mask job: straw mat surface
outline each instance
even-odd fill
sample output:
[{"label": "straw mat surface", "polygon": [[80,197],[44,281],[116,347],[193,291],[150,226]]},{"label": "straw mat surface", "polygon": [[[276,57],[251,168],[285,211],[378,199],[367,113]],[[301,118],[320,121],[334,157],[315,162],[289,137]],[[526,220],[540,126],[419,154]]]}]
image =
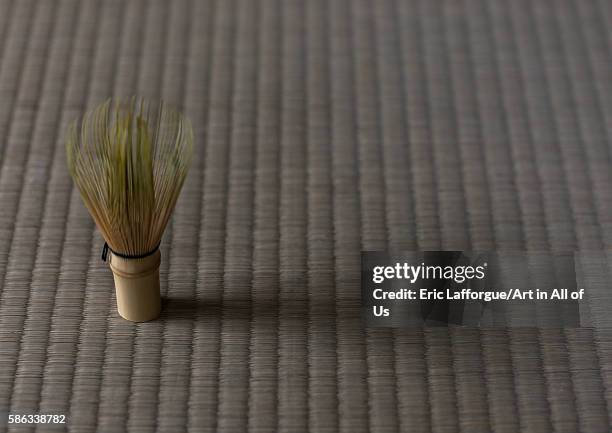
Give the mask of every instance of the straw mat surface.
[{"label": "straw mat surface", "polygon": [[[612,3],[608,1],[555,0],[239,1],[0,0],[0,413],[65,413],[67,425],[10,426],[9,431],[193,432],[609,432],[612,413],[612,332],[603,330],[362,329],[359,313],[360,251],[390,249],[571,250],[612,248]],[[161,282],[165,305],[161,320],[143,324],[126,323],[116,313],[111,272],[100,259],[102,242],[67,173],[63,137],[69,121],[108,97],[135,95],[165,99],[181,108],[193,122],[197,147],[193,165],[162,246]]]}]

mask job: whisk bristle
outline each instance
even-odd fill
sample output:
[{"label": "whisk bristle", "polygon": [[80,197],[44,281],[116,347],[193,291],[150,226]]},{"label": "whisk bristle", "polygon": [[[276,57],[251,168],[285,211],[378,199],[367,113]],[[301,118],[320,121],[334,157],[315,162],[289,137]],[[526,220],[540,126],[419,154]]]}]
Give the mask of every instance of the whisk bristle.
[{"label": "whisk bristle", "polygon": [[143,99],[132,99],[112,102],[108,100],[85,114],[81,122],[75,122],[70,126],[66,144],[69,170],[81,194],[82,198],[106,241],[113,251],[132,256],[146,254],[157,247],[174,208],[189,168],[193,149],[193,134],[189,121],[178,112],[161,102],[154,105]]}]

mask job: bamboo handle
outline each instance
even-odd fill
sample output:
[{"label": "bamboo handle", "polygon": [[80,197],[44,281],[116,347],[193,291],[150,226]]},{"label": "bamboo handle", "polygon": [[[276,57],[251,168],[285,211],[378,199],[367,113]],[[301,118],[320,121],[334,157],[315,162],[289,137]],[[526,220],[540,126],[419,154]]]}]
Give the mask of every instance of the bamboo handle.
[{"label": "bamboo handle", "polygon": [[159,274],[159,267],[161,260],[161,255],[158,250],[154,255],[141,259],[125,259],[111,253],[110,267],[114,276],[118,313],[125,319],[133,322],[143,322],[156,319],[161,313],[161,304]]}]

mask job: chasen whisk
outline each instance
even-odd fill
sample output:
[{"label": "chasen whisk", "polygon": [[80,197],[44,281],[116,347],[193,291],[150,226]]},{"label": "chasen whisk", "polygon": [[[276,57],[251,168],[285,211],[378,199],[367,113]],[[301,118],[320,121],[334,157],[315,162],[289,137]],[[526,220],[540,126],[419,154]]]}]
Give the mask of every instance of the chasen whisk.
[{"label": "chasen whisk", "polygon": [[190,123],[179,112],[162,103],[153,104],[142,99],[132,99],[120,101],[107,101],[85,114],[81,122],[74,122],[69,129],[66,145],[69,169],[84,202],[106,242],[102,254],[103,261],[108,259],[114,277],[119,315],[129,320],[139,322],[156,318],[160,314],[159,267],[161,257],[159,246],[163,233],[172,213],[189,168],[193,149],[193,136]]}]

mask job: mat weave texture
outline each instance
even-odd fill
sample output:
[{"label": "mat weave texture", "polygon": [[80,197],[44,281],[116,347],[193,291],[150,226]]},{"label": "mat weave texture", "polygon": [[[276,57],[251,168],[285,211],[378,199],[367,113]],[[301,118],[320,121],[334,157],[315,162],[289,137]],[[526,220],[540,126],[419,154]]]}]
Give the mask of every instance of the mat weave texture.
[{"label": "mat weave texture", "polygon": [[[308,1],[0,0],[0,413],[65,413],[67,425],[0,426],[4,431],[195,432],[609,432],[612,415],[612,330],[363,329],[359,314],[360,250],[598,250],[612,247],[612,2],[601,0],[403,0]],[[111,270],[99,259],[103,243],[67,172],[64,139],[67,123],[107,97],[137,95],[164,99],[182,109],[194,124],[196,150],[193,165],[161,246],[164,311],[159,321],[132,325],[116,313]]]}]

